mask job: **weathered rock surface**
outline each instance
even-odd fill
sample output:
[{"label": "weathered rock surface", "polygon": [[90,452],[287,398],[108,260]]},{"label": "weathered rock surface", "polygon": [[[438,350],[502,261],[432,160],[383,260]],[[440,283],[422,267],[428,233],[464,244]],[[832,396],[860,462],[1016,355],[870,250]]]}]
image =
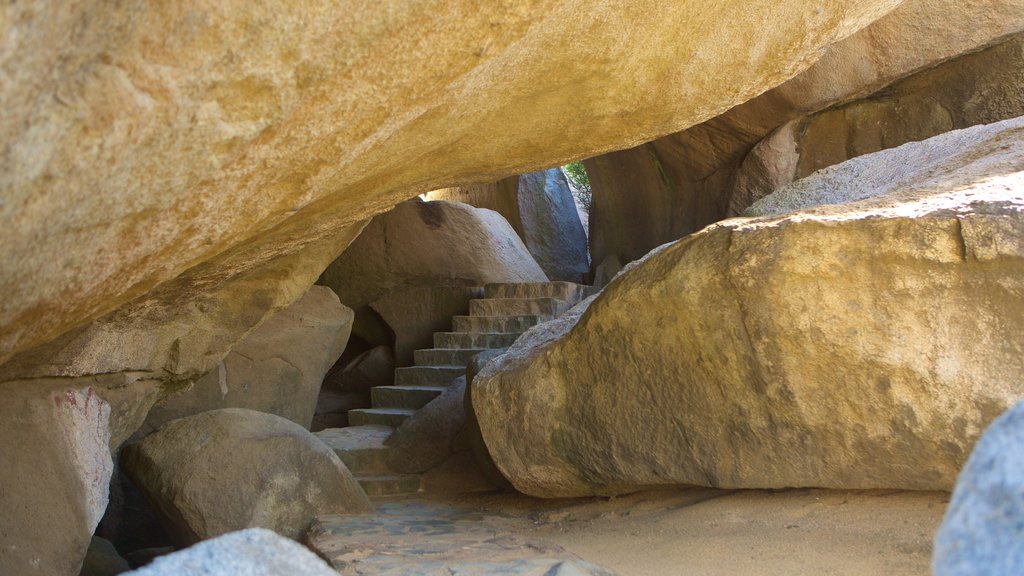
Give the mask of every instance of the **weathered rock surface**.
[{"label": "weathered rock surface", "polygon": [[[463,376],[456,379],[446,388],[442,394],[421,408],[392,434],[385,443],[388,447],[388,468],[396,472],[414,474],[424,472],[441,464],[457,451],[456,440],[466,427],[464,401],[467,379]],[[468,450],[468,443],[464,448]]]},{"label": "weathered rock surface", "polygon": [[0,463],[0,570],[1,574],[78,574],[94,531],[107,505],[108,485],[112,473],[111,444],[111,406],[98,393],[101,383],[90,386],[80,382],[48,381],[9,382],[0,384],[0,438]]},{"label": "weathered rock surface", "polygon": [[398,206],[373,220],[345,252],[327,268],[318,282],[330,287],[338,294],[343,304],[357,309],[375,302],[392,293],[416,287],[453,286],[478,286],[493,282],[519,282],[546,281],[545,275],[508,223],[497,213],[457,203],[441,202],[425,202],[415,199]]},{"label": "weathered rock surface", "polygon": [[[349,10],[314,0],[281,6],[253,7],[249,2],[128,6],[89,0],[70,7],[59,1],[7,3],[0,18],[5,39],[0,96],[6,107],[0,137],[6,146],[0,165],[0,242],[7,254],[0,285],[0,361],[100,317],[199,266],[204,278],[184,280],[187,293],[224,281],[343,229],[419,192],[472,181],[487,181],[640,142],[703,121],[793,76],[814,62],[828,45],[851,34],[899,4],[899,0],[853,0],[703,3],[637,4],[626,26],[614,4],[597,4],[582,12],[577,2],[529,2],[487,11],[468,1],[410,8],[405,1],[389,0]],[[566,37],[589,37],[593,42],[565,42]]]},{"label": "weathered rock surface", "polygon": [[561,169],[552,169],[511,177],[493,184],[443,189],[427,194],[427,200],[443,200],[460,202],[497,211],[509,222],[550,280],[580,283],[589,270],[589,253],[586,234],[574,201],[568,181]]},{"label": "weathered rock surface", "polygon": [[[538,497],[617,493],[656,483],[761,488],[791,487],[949,489],[983,427],[1022,396],[1024,303],[1024,118],[946,135],[853,160],[812,176],[779,193],[778,210],[800,210],[774,217],[730,220],[655,251],[629,267],[595,299],[573,328],[570,314],[527,333],[507,354],[489,363],[473,382],[472,402],[486,445],[501,471],[519,490]],[[806,209],[823,198],[860,202]]]},{"label": "weathered rock surface", "polygon": [[935,576],[964,576],[978,574],[993,576],[1008,576],[1019,573],[1024,561],[1024,421],[1024,403],[1019,403],[992,423],[974,449],[958,479],[946,515],[935,539],[934,572]]},{"label": "weathered rock surface", "polygon": [[810,116],[788,122],[758,144],[744,159],[736,176],[736,183],[730,195],[730,210],[737,213],[786,184],[809,175],[817,170],[866,154],[929,138],[956,129],[995,122],[1024,115],[1024,37],[1017,35],[1007,41],[986,50],[960,57],[896,83],[873,97],[830,109]]},{"label": "weathered rock surface", "polygon": [[269,530],[252,528],[217,537],[197,544],[188,548],[156,559],[152,564],[132,572],[125,576],[180,576],[186,574],[190,576],[274,576],[291,575],[314,576],[338,576],[326,563],[305,547],[282,537]]},{"label": "weathered rock surface", "polygon": [[227,408],[203,413],[167,423],[159,431],[124,449],[120,464],[139,488],[162,514],[172,535],[183,545],[243,528],[264,527],[290,538],[299,538],[314,516],[321,514],[366,512],[372,508],[365,494],[334,452],[301,426],[278,416],[237,408]]},{"label": "weathered rock surface", "polygon": [[343,351],[351,329],[353,311],[342,305],[329,287],[313,286],[300,300],[269,318],[242,340],[213,371],[201,378],[188,390],[164,400],[150,411],[146,424],[154,430],[171,420],[219,408],[244,408],[278,415],[310,428],[324,376]]},{"label": "weathered rock surface", "polygon": [[374,302],[370,305],[390,327],[395,336],[395,365],[400,366],[410,366],[414,364],[413,352],[418,349],[433,348],[433,333],[438,332],[446,332],[452,330],[452,316],[469,314],[469,300],[483,297],[483,290],[481,286],[432,286],[412,288],[393,292]]},{"label": "weathered rock surface", "polygon": [[[704,123],[632,149],[620,151],[585,161],[594,192],[590,218],[591,257],[596,265],[613,253],[625,264],[666,242],[674,241],[738,211],[750,203],[730,207],[730,197],[741,161],[756,144],[787,122],[837,105],[866,97],[903,78],[935,66],[955,57],[982,49],[1024,29],[1024,10],[1016,0],[972,0],[964,2],[945,0],[907,0],[889,14],[864,29],[829,48],[818,62],[791,80]],[[970,88],[952,79],[953,86],[935,87],[936,92],[959,92]],[[972,105],[982,105],[987,96],[981,95]],[[951,28],[950,22],[961,22],[965,25]]]}]

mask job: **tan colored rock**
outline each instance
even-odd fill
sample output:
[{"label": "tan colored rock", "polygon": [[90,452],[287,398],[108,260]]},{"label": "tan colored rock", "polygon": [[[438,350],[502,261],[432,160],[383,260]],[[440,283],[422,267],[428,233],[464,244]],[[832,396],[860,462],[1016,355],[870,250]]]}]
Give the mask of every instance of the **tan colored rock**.
[{"label": "tan colored rock", "polygon": [[586,165],[592,183],[594,202],[591,212],[591,259],[597,264],[613,253],[623,262],[633,261],[663,243],[674,241],[738,211],[730,211],[729,199],[740,163],[757,143],[791,120],[870,95],[895,82],[956,57],[988,47],[1024,30],[1024,7],[1016,0],[906,0],[895,10],[854,35],[832,45],[816,63],[791,80],[708,121],[635,148],[587,160]]},{"label": "tan colored rock", "polygon": [[236,530],[253,527],[267,528],[289,538],[298,539],[314,517],[319,515],[367,512],[372,508],[365,494],[334,452],[301,426],[278,416],[237,408],[210,411],[173,421],[140,442],[126,447],[121,458],[122,467],[147,498],[162,514],[172,535],[182,546]]},{"label": "tan colored rock", "polygon": [[357,310],[394,292],[416,287],[455,286],[479,286],[492,282],[519,282],[546,281],[546,277],[509,224],[498,213],[458,203],[429,202],[413,199],[374,219],[344,253],[327,268],[318,283],[331,287],[339,296],[342,303]]},{"label": "tan colored rock", "polygon": [[899,0],[787,0],[767,2],[646,2],[634,5],[627,18],[617,4],[530,1],[484,10],[470,1],[413,7],[403,0],[387,0],[344,9],[324,0],[261,7],[237,0],[212,4],[193,1],[132,6],[89,0],[77,3],[19,0],[1,8],[0,97],[5,106],[0,138],[6,145],[0,160],[0,242],[6,253],[0,284],[0,361],[93,321],[199,267],[205,274],[183,281],[184,292],[201,291],[350,226],[422,191],[463,183],[489,181],[647,140],[704,121],[801,72],[828,47],[899,5]]},{"label": "tan colored rock", "polygon": [[314,285],[300,300],[269,318],[242,340],[213,371],[201,378],[189,389],[162,401],[150,411],[146,425],[155,430],[168,421],[220,408],[243,408],[274,414],[291,420],[308,429],[311,425],[324,376],[343,351],[351,328],[353,312],[339,302],[337,296],[328,288]]},{"label": "tan colored rock", "polygon": [[[949,490],[975,441],[989,422],[1024,395],[1024,341],[1024,187],[1024,118],[957,132],[852,160],[807,178],[762,201],[762,212],[780,215],[727,221],[657,250],[624,270],[573,324],[573,313],[528,332],[507,354],[488,364],[472,383],[472,405],[491,456],[508,479],[523,493],[545,497],[619,493],[650,485],[687,484],[740,488],[824,487]],[[853,203],[808,208],[825,200]]]},{"label": "tan colored rock", "polygon": [[737,213],[786,184],[809,175],[815,171],[866,154],[929,138],[951,130],[995,122],[1024,115],[1024,36],[1016,35],[1007,41],[977,53],[965,55],[896,83],[877,95],[789,122],[754,147],[741,164],[730,198],[730,210]]},{"label": "tan colored rock", "polygon": [[433,333],[438,332],[447,332],[452,330],[452,317],[456,315],[467,315],[469,311],[469,300],[483,298],[483,290],[481,286],[428,286],[397,291],[388,294],[370,305],[388,325],[395,335],[395,363],[399,366],[410,366],[414,364],[413,352],[418,349],[433,348]]}]

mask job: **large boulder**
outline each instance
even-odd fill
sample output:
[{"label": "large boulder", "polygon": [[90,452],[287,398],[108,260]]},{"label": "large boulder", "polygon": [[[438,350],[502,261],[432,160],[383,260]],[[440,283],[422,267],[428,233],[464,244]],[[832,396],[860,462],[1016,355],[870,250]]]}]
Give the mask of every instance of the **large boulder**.
[{"label": "large boulder", "polygon": [[657,250],[626,268],[572,325],[572,313],[525,336],[503,356],[489,363],[473,381],[472,403],[486,446],[502,473],[521,491],[541,497],[617,493],[652,485],[689,484],[734,488],[815,486],[850,489],[884,488],[948,490],[985,425],[1024,395],[1024,315],[1024,188],[1024,118],[957,132],[849,161],[797,182],[763,201],[765,217],[729,220]]},{"label": "large boulder", "polygon": [[[986,48],[1024,29],[1024,14],[1017,0],[905,0],[898,8],[859,32],[831,46],[817,62],[796,77],[706,122],[633,148],[595,157],[585,162],[594,193],[590,217],[591,254],[595,265],[613,254],[626,264],[662,244],[676,240],[743,209],[751,201],[740,194],[735,204],[730,202],[740,166],[753,147],[785,123],[834,106],[862,99],[869,108],[872,94],[883,96],[888,85],[956,57]],[[929,88],[942,104],[958,105],[941,94],[971,92],[970,77],[954,78]],[[969,106],[985,106],[985,100],[1006,101],[980,90]],[[912,122],[930,123],[933,129],[941,125],[918,113]],[[831,136],[841,145],[841,129]],[[961,22],[965,25],[952,27],[949,22]],[[1009,71],[1009,80],[1020,76]],[[901,130],[898,121],[890,130]]]},{"label": "large boulder", "polygon": [[0,243],[5,249],[5,267],[0,279],[0,362],[101,316],[200,265],[208,272],[203,283],[194,278],[184,285],[185,293],[218,284],[350,226],[422,191],[463,183],[485,182],[640,142],[706,120],[798,74],[819,58],[825,48],[897,7],[901,0],[805,0],[639,3],[627,14],[608,1],[581,9],[578,1],[516,3],[486,10],[464,0],[437,6],[410,6],[406,0],[386,0],[347,8],[324,0],[255,6],[246,1],[131,4],[18,0],[0,8],[0,34],[5,38],[0,98],[5,108],[0,133],[5,152],[0,158]]},{"label": "large boulder", "polygon": [[373,220],[347,250],[324,271],[318,283],[331,287],[339,296],[342,303],[355,309],[374,303],[389,294],[416,287],[455,286],[479,286],[493,282],[542,282],[548,279],[506,220],[495,212],[458,203],[444,202],[425,202],[415,199],[398,206]]},{"label": "large boulder", "polygon": [[301,426],[279,416],[237,408],[229,408],[206,412],[170,422],[140,442],[126,447],[121,456],[122,468],[164,518],[170,533],[181,544],[188,544],[236,530],[253,527],[269,528],[287,537],[298,539],[316,515],[364,512],[372,509],[366,495],[334,452]]},{"label": "large boulder", "polygon": [[935,576],[966,576],[982,574],[986,576],[1011,576],[1019,573],[1024,563],[1024,403],[1019,403],[992,423],[976,446],[958,479],[944,520],[936,536],[933,561]]},{"label": "large boulder", "polygon": [[788,122],[756,145],[744,159],[736,175],[736,182],[729,197],[731,211],[738,213],[760,198],[793,181],[805,177],[818,170],[866,154],[935,136],[951,130],[995,122],[1024,115],[1024,36],[1016,35],[1007,41],[977,53],[971,53],[917,74],[890,86],[877,95]]},{"label": "large boulder", "polygon": [[342,305],[329,287],[313,286],[302,298],[287,308],[273,315],[239,342],[215,369],[200,379],[188,390],[164,400],[152,409],[145,423],[154,430],[170,420],[220,408],[244,408],[279,415],[307,428],[311,425],[324,376],[343,351],[351,329],[353,311]]},{"label": "large boulder", "polygon": [[567,179],[561,169],[553,169],[507,178],[493,184],[444,189],[430,192],[426,199],[456,201],[497,211],[510,223],[550,280],[581,283],[589,270],[589,255],[587,237]]},{"label": "large boulder", "polygon": [[309,576],[337,576],[336,572],[315,554],[305,547],[265,529],[253,528],[227,534],[202,542],[183,550],[156,559],[151,564],[132,572],[127,572],[126,576],[272,576],[294,575]]}]

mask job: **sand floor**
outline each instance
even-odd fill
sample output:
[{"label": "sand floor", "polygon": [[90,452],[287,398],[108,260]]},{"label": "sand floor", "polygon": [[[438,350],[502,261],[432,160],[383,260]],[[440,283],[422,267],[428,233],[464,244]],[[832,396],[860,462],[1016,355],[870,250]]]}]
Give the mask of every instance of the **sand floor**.
[{"label": "sand floor", "polygon": [[468,518],[484,523],[490,529],[561,546],[585,560],[627,576],[798,575],[853,575],[922,576],[929,574],[932,542],[950,496],[946,493],[885,492],[851,492],[820,490],[753,491],[720,491],[701,488],[646,492],[612,499],[540,500],[509,494],[491,494],[450,497],[420,497],[381,501],[381,510],[400,515],[405,510],[451,518]]}]

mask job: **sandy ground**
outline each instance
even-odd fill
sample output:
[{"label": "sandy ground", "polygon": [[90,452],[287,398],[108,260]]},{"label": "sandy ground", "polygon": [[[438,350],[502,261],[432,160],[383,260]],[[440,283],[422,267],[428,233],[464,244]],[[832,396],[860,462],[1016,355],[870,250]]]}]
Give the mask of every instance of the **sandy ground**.
[{"label": "sandy ground", "polygon": [[554,543],[588,561],[616,571],[624,576],[801,575],[929,575],[932,538],[940,523],[949,497],[948,493],[880,492],[846,492],[819,490],[755,491],[721,491],[702,489],[644,492],[620,498],[548,501],[507,494],[476,495],[453,498],[427,497],[387,501],[382,506],[397,514],[404,508],[428,509],[441,516],[471,516],[500,531],[531,539]]}]

